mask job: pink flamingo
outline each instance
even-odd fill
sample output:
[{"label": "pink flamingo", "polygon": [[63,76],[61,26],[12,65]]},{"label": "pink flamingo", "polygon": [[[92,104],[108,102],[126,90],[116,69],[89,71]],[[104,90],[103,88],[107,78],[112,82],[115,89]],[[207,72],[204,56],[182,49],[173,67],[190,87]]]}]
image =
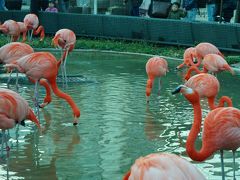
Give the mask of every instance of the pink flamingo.
[{"label": "pink flamingo", "polygon": [[[16,123],[23,124],[25,124],[22,122],[26,119],[28,119],[36,124],[39,129],[41,129],[40,126],[38,119],[37,119],[32,110],[29,106],[26,100],[19,95],[19,94],[11,90],[3,88],[0,88],[0,129],[4,130],[3,131],[4,136],[5,135],[5,131],[14,127]],[[7,144],[6,142],[6,147],[8,151],[9,149]],[[3,139],[2,141],[2,147],[3,145]],[[2,148],[2,152],[3,154],[3,150]]]},{"label": "pink flamingo", "polygon": [[188,70],[185,76],[185,79],[188,80],[190,78],[192,70],[193,71],[195,71],[197,73],[207,73],[209,71],[215,74],[225,70],[228,71],[230,71],[234,76],[234,72],[233,70],[226,61],[226,60],[219,55],[215,54],[209,54],[205,56],[202,62],[203,66],[203,70],[201,71],[199,70],[197,66],[191,66]]},{"label": "pink flamingo", "polygon": [[213,155],[216,151],[220,150],[221,154],[222,176],[224,180],[224,176],[225,177],[224,173],[223,154],[223,150],[233,150],[233,165],[234,173],[233,175],[235,179],[235,152],[240,146],[240,110],[236,108],[232,107],[220,107],[213,110],[208,113],[204,121],[202,137],[202,147],[198,152],[195,147],[195,142],[197,138],[201,128],[202,116],[202,112],[200,102],[200,98],[198,92],[184,85],[180,85],[171,93],[174,94],[181,92],[190,103],[192,104],[194,112],[194,117],[193,124],[186,142],[186,147],[187,153],[192,160],[199,161],[203,161]]},{"label": "pink flamingo", "polygon": [[44,27],[43,26],[39,26],[39,21],[38,17],[34,14],[27,14],[24,18],[24,23],[27,28],[27,30],[32,30],[31,32],[30,41],[32,38],[32,34],[37,35],[40,33],[40,41],[42,41],[44,39],[45,35]]},{"label": "pink flamingo", "polygon": [[69,104],[71,107],[73,111],[74,119],[73,124],[76,125],[77,123],[77,118],[80,117],[80,111],[75,103],[71,97],[67,94],[59,90],[57,86],[56,79],[58,72],[58,68],[61,62],[57,62],[56,58],[50,53],[46,52],[37,52],[30,54],[19,59],[9,64],[6,64],[5,67],[12,69],[16,68],[19,72],[24,73],[25,73],[29,80],[35,83],[35,93],[36,103],[38,103],[38,81],[45,78],[50,85],[55,95],[66,100]]},{"label": "pink flamingo", "polygon": [[196,167],[186,160],[178,156],[173,154],[163,153],[153,153],[153,154],[146,155],[148,156],[138,158],[135,162],[131,167],[131,170],[124,175],[123,180],[155,180],[166,179],[164,180],[171,179],[179,179],[190,180],[197,179],[202,180],[206,178],[202,175],[202,174]]},{"label": "pink flamingo", "polygon": [[146,96],[147,104],[149,101],[149,96],[151,95],[151,91],[153,86],[154,79],[157,77],[159,77],[159,91],[160,93],[161,85],[161,77],[165,75],[168,71],[168,64],[166,60],[160,57],[151,57],[146,64],[146,70],[148,77],[146,88]]},{"label": "pink flamingo", "polygon": [[220,87],[219,81],[218,81],[216,77],[210,74],[204,73],[200,73],[200,74],[192,76],[184,85],[197,91],[201,99],[202,98],[207,98],[208,100],[209,108],[212,110],[219,107],[223,107],[225,102],[227,103],[229,107],[231,106],[232,108],[232,101],[229,97],[225,96],[222,96],[219,101],[219,105],[215,105],[215,99],[219,91]]},{"label": "pink flamingo", "polygon": [[17,22],[13,20],[9,20],[5,21],[1,26],[0,24],[0,31],[1,31],[5,34],[9,35],[11,37],[10,39],[11,43],[13,41],[17,41],[20,35],[20,28]]},{"label": "pink flamingo", "polygon": [[61,30],[57,31],[52,41],[55,47],[57,46],[61,48],[63,50],[63,54],[61,58],[63,63],[62,68],[62,75],[64,78],[66,83],[67,81],[66,68],[66,64],[68,53],[70,53],[74,48],[76,41],[76,36],[74,32],[72,30],[68,29],[59,29]]},{"label": "pink flamingo", "polygon": [[193,65],[193,58],[194,60],[193,56],[195,49],[194,47],[189,47],[191,48],[187,48],[184,53],[183,58],[184,62],[176,67],[176,69],[180,69],[184,67],[185,65],[189,67]]}]

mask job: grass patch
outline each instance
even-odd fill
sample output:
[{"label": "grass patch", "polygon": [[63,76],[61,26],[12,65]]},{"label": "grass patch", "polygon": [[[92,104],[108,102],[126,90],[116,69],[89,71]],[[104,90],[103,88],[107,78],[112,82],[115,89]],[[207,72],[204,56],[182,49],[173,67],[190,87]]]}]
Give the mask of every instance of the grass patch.
[{"label": "grass patch", "polygon": [[[128,52],[139,53],[152,54],[162,56],[167,56],[177,58],[183,58],[183,54],[185,50],[188,47],[182,47],[165,45],[140,41],[118,40],[107,39],[99,38],[90,38],[78,37],[76,42],[75,49],[90,49],[105,50],[109,50],[123,52]],[[26,43],[30,45],[34,48],[54,48],[51,44],[51,39],[54,37],[46,36],[44,40],[45,41],[40,42],[38,38],[34,38],[32,42],[27,41]],[[226,59],[229,64],[239,63],[240,61],[240,56],[233,54],[232,54],[228,52],[225,59]],[[2,34],[1,33],[0,40],[0,46],[1,46],[5,45],[8,41],[8,39]]]}]

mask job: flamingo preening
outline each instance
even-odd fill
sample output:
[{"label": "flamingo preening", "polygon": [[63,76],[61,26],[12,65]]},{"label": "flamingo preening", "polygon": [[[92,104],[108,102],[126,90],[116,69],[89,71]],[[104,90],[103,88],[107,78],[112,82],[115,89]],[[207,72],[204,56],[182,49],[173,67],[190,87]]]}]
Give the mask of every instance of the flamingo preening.
[{"label": "flamingo preening", "polygon": [[213,110],[208,113],[204,121],[202,137],[202,146],[200,150],[196,150],[195,146],[195,142],[199,133],[201,128],[202,116],[202,111],[200,103],[200,98],[198,92],[184,85],[180,85],[171,93],[175,94],[181,92],[190,103],[192,104],[194,112],[194,118],[191,130],[187,138],[186,147],[186,151],[190,158],[196,161],[203,161],[213,155],[216,151],[220,150],[221,154],[221,160],[222,174],[223,180],[225,176],[224,171],[223,154],[223,150],[232,150],[233,154],[233,175],[235,179],[235,154],[236,150],[240,147],[240,110],[236,108],[232,107],[220,107]]},{"label": "flamingo preening", "polygon": [[66,67],[67,57],[69,53],[73,50],[76,42],[76,36],[74,32],[72,30],[68,29],[59,29],[55,34],[54,38],[52,40],[53,44],[55,47],[59,47],[63,50],[61,60],[62,61],[61,65],[62,71],[62,76],[65,80],[65,82],[67,82],[67,78]]}]

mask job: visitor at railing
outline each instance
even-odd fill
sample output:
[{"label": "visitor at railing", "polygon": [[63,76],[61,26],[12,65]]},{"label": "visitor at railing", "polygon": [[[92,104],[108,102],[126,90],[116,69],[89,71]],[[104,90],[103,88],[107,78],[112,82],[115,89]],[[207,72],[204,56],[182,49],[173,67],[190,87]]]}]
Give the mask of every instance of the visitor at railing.
[{"label": "visitor at railing", "polygon": [[49,0],[49,4],[48,8],[46,8],[45,12],[49,12],[56,13],[58,12],[58,10],[55,6],[55,2],[56,1],[52,0],[50,2]]},{"label": "visitor at railing", "polygon": [[145,17],[149,17],[148,13],[149,7],[151,3],[151,0],[143,0],[143,1],[139,8],[139,12],[140,16]]},{"label": "visitor at railing", "polygon": [[141,4],[140,0],[124,0],[125,5],[126,4],[129,9],[129,14],[132,16],[139,16],[139,8]]},{"label": "visitor at railing", "polygon": [[171,8],[170,10],[167,18],[170,19],[180,19],[185,17],[187,13],[186,11],[181,8],[180,9],[180,4],[178,2],[174,2],[173,4],[172,2]]},{"label": "visitor at railing", "polygon": [[190,21],[195,21],[196,19],[197,14],[198,10],[198,7],[197,0],[183,0],[183,7],[185,11],[186,9],[187,15],[184,19]]}]

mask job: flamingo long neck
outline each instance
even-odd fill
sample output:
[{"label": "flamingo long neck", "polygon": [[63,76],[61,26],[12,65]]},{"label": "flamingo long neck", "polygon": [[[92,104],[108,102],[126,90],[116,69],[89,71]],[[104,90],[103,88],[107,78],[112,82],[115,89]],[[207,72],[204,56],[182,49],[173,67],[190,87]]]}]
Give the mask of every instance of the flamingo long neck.
[{"label": "flamingo long neck", "polygon": [[219,107],[224,107],[224,103],[227,103],[228,107],[233,107],[232,101],[231,98],[230,98],[226,96],[222,96],[219,101],[218,105],[215,105],[215,97],[208,98],[208,101],[209,107],[211,110],[215,109]]},{"label": "flamingo long neck", "polygon": [[34,29],[34,33],[33,31],[34,35],[38,35],[40,32],[40,41],[41,41],[44,39],[45,35],[45,31],[43,26],[39,26],[35,31]]},{"label": "flamingo long neck", "polygon": [[187,153],[191,159],[195,160],[196,161],[203,161],[213,154],[213,151],[209,148],[204,146],[204,144],[202,141],[202,146],[200,150],[198,152],[195,147],[195,142],[200,131],[201,127],[202,116],[202,112],[200,102],[200,98],[199,101],[195,103],[192,103],[192,104],[194,111],[194,119],[193,124],[188,137],[187,139],[186,146]]},{"label": "flamingo long neck", "polygon": [[147,81],[146,90],[146,96],[150,96],[151,94],[151,92],[154,80],[153,78],[149,78]]},{"label": "flamingo long neck", "polygon": [[42,108],[51,102],[52,98],[51,100],[51,91],[50,87],[48,83],[45,79],[41,79],[40,81],[40,85],[44,86],[46,91],[46,95],[44,99],[44,103],[41,105],[41,109]]},{"label": "flamingo long neck", "polygon": [[72,96],[70,96],[67,94],[59,90],[57,86],[56,79],[54,78],[50,79],[49,80],[49,84],[50,82],[53,91],[55,95],[61,98],[66,100],[69,104],[71,107],[73,111],[74,117],[80,117],[80,111],[79,109],[71,97]]},{"label": "flamingo long neck", "polygon": [[194,70],[197,74],[204,73],[206,72],[204,71],[200,71],[197,66],[191,66],[188,70],[185,76],[186,81],[187,80],[191,77],[191,74]]},{"label": "flamingo long neck", "polygon": [[38,120],[32,110],[29,108],[28,114],[26,118],[30,120],[36,124],[39,129],[41,129],[40,124]]}]

